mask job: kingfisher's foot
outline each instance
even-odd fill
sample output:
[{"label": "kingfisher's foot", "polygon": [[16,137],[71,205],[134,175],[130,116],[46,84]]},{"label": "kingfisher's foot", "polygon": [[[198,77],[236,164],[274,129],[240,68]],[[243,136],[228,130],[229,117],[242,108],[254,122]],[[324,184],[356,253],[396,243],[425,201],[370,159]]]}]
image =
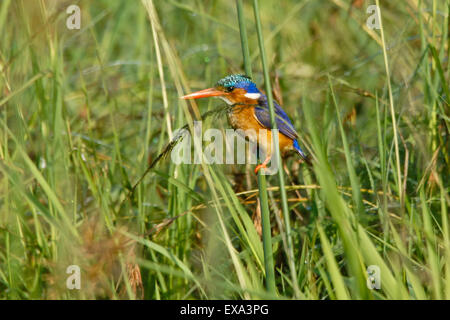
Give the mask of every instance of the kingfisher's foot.
[{"label": "kingfisher's foot", "polygon": [[266,163],[262,163],[264,164],[257,165],[254,171],[256,175],[258,172],[261,168],[267,169],[267,165]]}]

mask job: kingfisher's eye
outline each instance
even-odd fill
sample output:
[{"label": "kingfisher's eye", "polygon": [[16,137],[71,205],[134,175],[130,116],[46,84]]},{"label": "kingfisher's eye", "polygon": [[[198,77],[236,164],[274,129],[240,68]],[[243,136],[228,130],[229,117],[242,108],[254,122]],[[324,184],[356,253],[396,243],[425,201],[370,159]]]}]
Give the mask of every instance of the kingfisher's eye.
[{"label": "kingfisher's eye", "polygon": [[233,91],[235,88],[234,86],[228,86],[230,87],[226,87],[225,90],[225,91],[229,93]]}]

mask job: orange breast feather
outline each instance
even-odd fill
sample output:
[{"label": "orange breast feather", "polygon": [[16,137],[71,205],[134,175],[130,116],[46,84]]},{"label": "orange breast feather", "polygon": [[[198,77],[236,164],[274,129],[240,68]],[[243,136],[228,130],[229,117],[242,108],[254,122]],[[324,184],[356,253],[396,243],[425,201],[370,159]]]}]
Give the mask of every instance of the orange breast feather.
[{"label": "orange breast feather", "polygon": [[[272,133],[269,129],[264,127],[260,124],[256,118],[254,111],[254,106],[240,105],[236,105],[230,113],[228,117],[230,124],[234,129],[249,130],[254,130],[257,137],[257,141],[259,145],[265,149],[271,155]],[[280,151],[284,152],[293,149],[293,141],[282,133],[279,133],[279,141]],[[267,135],[267,139],[260,139],[259,132],[262,129],[266,129]]]}]

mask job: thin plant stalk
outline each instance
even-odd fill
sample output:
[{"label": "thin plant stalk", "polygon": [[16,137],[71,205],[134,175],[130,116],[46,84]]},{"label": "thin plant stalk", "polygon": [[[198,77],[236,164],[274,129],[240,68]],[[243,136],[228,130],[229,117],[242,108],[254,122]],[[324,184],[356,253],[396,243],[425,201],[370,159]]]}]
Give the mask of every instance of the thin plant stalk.
[{"label": "thin plant stalk", "polygon": [[[387,81],[389,98],[389,103],[392,121],[394,141],[395,152],[396,158],[396,164],[398,191],[400,203],[403,211],[403,206],[404,202],[402,185],[401,170],[400,158],[398,138],[397,127],[392,89],[390,75],[390,71],[388,61],[385,39],[384,35],[384,31],[381,14],[381,10],[378,9],[379,20],[380,24],[380,31],[381,35],[382,43],[383,54],[386,72]],[[376,4],[378,8],[380,8],[379,1],[380,0],[376,0]]]},{"label": "thin plant stalk", "polygon": [[240,33],[241,45],[243,56],[244,65],[245,73],[250,77],[252,77],[252,72],[250,55],[249,51],[248,40],[245,22],[243,7],[242,0],[236,0],[237,9],[239,26]]},{"label": "thin plant stalk", "polygon": [[[268,69],[268,64],[266,58],[260,18],[258,0],[254,0],[253,4],[255,20],[261,59],[263,70],[266,94],[268,100],[272,129],[274,129],[272,136],[274,148],[274,155],[278,164],[281,168],[282,164],[279,148],[278,149],[279,141],[279,137],[275,117],[273,98]],[[287,258],[291,276],[294,291],[297,297],[301,295],[298,287],[297,274],[295,268],[290,222],[289,218],[290,218],[284,179],[284,173],[282,169],[278,170],[280,190],[282,208],[286,234],[287,246]]]},{"label": "thin plant stalk", "polygon": [[[240,34],[242,54],[243,54],[244,67],[246,75],[252,78],[252,74],[251,61],[248,43],[247,32],[245,22],[245,18],[243,12],[244,12],[243,7],[242,0],[236,0],[236,4],[237,8],[238,18]],[[245,169],[246,173],[246,178],[248,187],[251,188],[251,166],[250,161],[247,161]],[[249,159],[250,152],[246,158]]]},{"label": "thin plant stalk", "polygon": [[[265,174],[264,176],[260,170],[258,177],[259,194],[261,213],[262,235],[263,243],[266,289],[270,292],[275,294],[276,292],[273,257],[271,233],[270,216]],[[252,73],[251,68],[251,62],[249,52],[248,40],[246,30],[243,9],[242,0],[236,0],[240,32],[242,51],[243,52],[244,66],[246,74],[251,77]]]},{"label": "thin plant stalk", "polygon": [[266,280],[266,289],[272,293],[276,293],[273,256],[271,235],[270,214],[268,203],[268,196],[267,191],[266,180],[265,175],[259,172],[258,177],[259,197],[260,201],[261,213],[262,235],[263,240],[264,260]]}]

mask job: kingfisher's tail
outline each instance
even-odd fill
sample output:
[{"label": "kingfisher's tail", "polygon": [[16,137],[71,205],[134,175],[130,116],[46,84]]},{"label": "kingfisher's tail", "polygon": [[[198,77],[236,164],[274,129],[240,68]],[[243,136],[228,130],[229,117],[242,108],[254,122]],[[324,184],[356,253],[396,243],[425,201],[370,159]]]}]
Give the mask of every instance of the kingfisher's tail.
[{"label": "kingfisher's tail", "polygon": [[311,159],[309,155],[306,155],[300,147],[297,140],[294,140],[293,145],[293,146],[295,150],[308,165],[312,165]]}]

